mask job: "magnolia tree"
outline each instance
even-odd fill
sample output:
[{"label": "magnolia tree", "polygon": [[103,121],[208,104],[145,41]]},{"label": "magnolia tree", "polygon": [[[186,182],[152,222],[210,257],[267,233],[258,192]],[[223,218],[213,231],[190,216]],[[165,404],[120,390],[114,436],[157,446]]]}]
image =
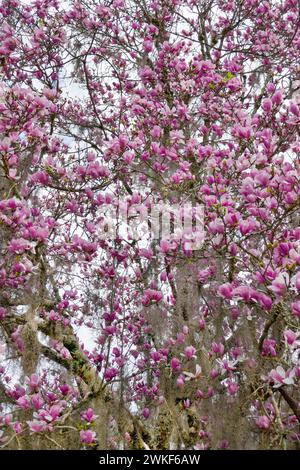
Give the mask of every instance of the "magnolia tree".
[{"label": "magnolia tree", "polygon": [[[0,6],[0,332],[1,356],[0,375],[0,447],[10,449],[299,449],[300,395],[300,332],[300,189],[299,132],[300,112],[299,55],[300,51],[299,8],[298,0],[77,0],[2,0]],[[191,225],[187,231],[181,217],[188,205]]]}]

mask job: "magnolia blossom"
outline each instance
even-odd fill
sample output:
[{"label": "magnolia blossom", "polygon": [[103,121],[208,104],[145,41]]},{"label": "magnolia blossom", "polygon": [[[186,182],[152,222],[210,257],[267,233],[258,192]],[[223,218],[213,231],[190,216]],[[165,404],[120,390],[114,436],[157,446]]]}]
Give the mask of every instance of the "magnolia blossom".
[{"label": "magnolia blossom", "polygon": [[294,301],[296,302],[292,302],[291,306],[292,308],[292,312],[295,316],[300,317],[300,301]]},{"label": "magnolia blossom", "polygon": [[286,276],[283,274],[281,274],[275,278],[269,288],[271,290],[277,295],[279,296],[283,296],[287,288],[286,280]]},{"label": "magnolia blossom", "polygon": [[0,307],[0,320],[3,320],[5,317],[7,313],[7,311],[4,307]]},{"label": "magnolia blossom", "polygon": [[224,284],[220,286],[219,285],[218,291],[219,295],[226,299],[230,299],[229,300],[233,297],[233,289],[231,285],[227,283],[228,284]]},{"label": "magnolia blossom", "polygon": [[237,383],[235,382],[230,381],[228,382],[227,383],[227,390],[229,394],[230,395],[234,396],[237,393],[238,389],[239,388]]},{"label": "magnolia blossom", "polygon": [[55,405],[51,406],[47,409],[40,410],[37,416],[42,419],[49,423],[56,421],[59,417],[60,416],[63,409],[61,405]]},{"label": "magnolia blossom", "polygon": [[21,422],[17,421],[11,424],[11,425],[16,434],[21,434],[23,430],[23,426]]},{"label": "magnolia blossom", "polygon": [[28,250],[32,247],[32,243],[31,243],[23,238],[19,238],[17,239],[12,239],[8,247],[8,249],[11,253],[15,253],[20,254],[27,250]]},{"label": "magnolia blossom", "polygon": [[150,411],[149,408],[145,408],[142,410],[142,414],[145,419],[148,419],[150,415]]},{"label": "magnolia blossom", "polygon": [[34,421],[28,421],[27,423],[29,427],[30,431],[31,431],[34,433],[39,433],[43,432],[47,430],[47,425],[45,422],[36,420],[32,420]]},{"label": "magnolia blossom", "polygon": [[4,431],[2,430],[0,430],[0,442],[5,443],[3,442],[7,441],[8,437],[4,435]]},{"label": "magnolia blossom", "polygon": [[202,369],[200,365],[198,364],[196,364],[195,373],[190,372],[186,371],[183,371],[183,373],[185,376],[185,381],[194,380],[192,379],[196,380],[200,378],[202,373]]},{"label": "magnolia blossom", "polygon": [[225,349],[223,344],[222,343],[218,343],[214,342],[212,344],[212,352],[218,355],[222,356],[224,352]]},{"label": "magnolia blossom", "polygon": [[293,330],[287,329],[289,330],[285,330],[283,334],[284,338],[288,345],[294,349],[300,346],[300,341],[299,341],[296,339],[300,336],[300,332],[294,332]]},{"label": "magnolia blossom", "polygon": [[295,286],[298,292],[300,292],[300,272],[295,276],[294,283],[295,281]]},{"label": "magnolia blossom", "polygon": [[193,346],[189,346],[185,348],[185,357],[188,359],[192,359],[196,357],[195,352],[196,354],[196,350]]},{"label": "magnolia blossom", "polygon": [[277,355],[276,348],[276,341],[271,339],[265,339],[262,346],[262,355],[269,355],[273,357],[274,357]]},{"label": "magnolia blossom", "polygon": [[96,434],[94,431],[90,430],[81,430],[80,433],[80,439],[82,443],[89,444],[93,444],[96,440]]},{"label": "magnolia blossom", "polygon": [[270,426],[270,420],[266,415],[262,415],[257,418],[255,422],[258,428],[263,429],[268,429]]},{"label": "magnolia blossom", "polygon": [[3,449],[51,447],[86,449],[172,449],[177,445],[181,449],[296,448],[299,440],[300,332],[300,224],[298,218],[300,203],[299,127],[300,101],[297,58],[300,50],[299,3],[295,0],[246,0],[242,1],[152,0],[67,1],[59,0],[1,0],[0,5],[0,333],[0,439]]},{"label": "magnolia blossom", "polygon": [[32,374],[28,379],[27,377],[27,382],[29,386],[32,390],[34,390],[38,388],[40,384],[40,380],[37,374]]},{"label": "magnolia blossom", "polygon": [[183,388],[185,384],[185,380],[184,376],[181,375],[177,378],[176,383],[179,388]]},{"label": "magnolia blossom", "polygon": [[96,420],[99,416],[94,414],[94,410],[92,408],[88,408],[88,409],[84,411],[81,415],[82,419],[89,423],[90,423]]},{"label": "magnolia blossom", "polygon": [[147,289],[144,294],[142,301],[143,305],[147,306],[150,302],[155,303],[160,302],[163,297],[163,294],[160,292],[153,289]]},{"label": "magnolia blossom", "polygon": [[31,402],[35,409],[38,410],[43,407],[44,401],[40,394],[35,394],[31,396]]},{"label": "magnolia blossom", "polygon": [[176,372],[180,371],[181,367],[181,363],[179,359],[175,357],[171,359],[171,369]]},{"label": "magnolia blossom", "polygon": [[29,398],[25,396],[21,396],[21,397],[17,399],[17,402],[20,407],[24,409],[26,409],[30,408],[30,405]]},{"label": "magnolia blossom", "polygon": [[106,380],[111,380],[115,377],[116,377],[118,373],[117,369],[116,369],[112,367],[107,369],[104,376]]}]

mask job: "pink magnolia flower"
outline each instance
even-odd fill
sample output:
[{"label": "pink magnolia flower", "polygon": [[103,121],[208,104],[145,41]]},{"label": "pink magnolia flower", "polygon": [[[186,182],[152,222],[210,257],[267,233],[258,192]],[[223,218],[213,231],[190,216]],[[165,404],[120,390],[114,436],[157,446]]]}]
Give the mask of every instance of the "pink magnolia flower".
[{"label": "pink magnolia flower", "polygon": [[13,423],[12,422],[12,427],[16,434],[20,434],[23,430],[23,426],[21,422],[17,421]]},{"label": "pink magnolia flower", "polygon": [[222,284],[218,289],[218,294],[222,297],[228,300],[231,300],[233,296],[233,289],[231,285],[232,284],[227,283],[226,284]]},{"label": "pink magnolia flower", "polygon": [[63,384],[59,386],[59,390],[60,390],[63,396],[64,396],[68,395],[71,390],[70,386],[67,384]]},{"label": "pink magnolia flower", "polygon": [[81,430],[80,433],[80,441],[83,443],[89,444],[93,444],[96,440],[96,434],[94,431],[88,430]]},{"label": "pink magnolia flower", "polygon": [[218,370],[214,369],[212,369],[210,373],[210,377],[213,379],[214,379],[220,375],[220,372]]},{"label": "pink magnolia flower", "polygon": [[209,267],[202,270],[199,270],[197,276],[199,282],[203,284],[205,284],[208,279],[214,274],[212,269]]},{"label": "pink magnolia flower", "polygon": [[150,415],[150,411],[149,408],[145,408],[142,410],[142,414],[145,419],[148,419]]},{"label": "pink magnolia flower", "polygon": [[123,157],[124,161],[129,165],[130,164],[134,161],[135,157],[135,156],[134,152],[130,151],[126,151],[125,153],[124,151]]},{"label": "pink magnolia flower", "polygon": [[32,239],[34,239],[42,242],[46,241],[49,234],[49,229],[46,227],[32,226],[28,228],[26,235]]},{"label": "pink magnolia flower", "polygon": [[276,341],[271,339],[265,339],[262,346],[262,355],[265,356],[270,356],[274,357],[277,355],[276,348]]},{"label": "pink magnolia flower", "polygon": [[179,359],[175,357],[171,359],[171,367],[174,372],[176,372],[180,371],[181,367],[181,363]]},{"label": "pink magnolia flower", "polygon": [[218,234],[223,234],[225,229],[224,226],[224,225],[221,219],[217,219],[212,222],[210,222],[208,226],[209,232],[213,234],[213,235]]},{"label": "pink magnolia flower", "polygon": [[151,39],[145,39],[143,45],[144,51],[147,52],[151,52],[153,48],[153,41],[152,43]]},{"label": "pink magnolia flower", "polygon": [[205,395],[203,391],[199,389],[196,391],[196,398],[201,399],[203,399]]},{"label": "pink magnolia flower", "polygon": [[183,344],[185,341],[185,334],[182,332],[181,332],[177,334],[177,343],[179,344]]},{"label": "pink magnolia flower", "polygon": [[189,346],[185,348],[185,357],[190,360],[191,359],[195,358],[196,357],[195,352],[196,354],[196,350],[193,346]]},{"label": "pink magnolia flower", "polygon": [[174,240],[171,242],[167,240],[161,240],[160,245],[160,249],[162,253],[166,254],[175,249],[176,247],[176,242],[175,244]]},{"label": "pink magnolia flower", "polygon": [[220,365],[221,369],[221,373],[222,375],[229,372],[229,373],[235,370],[236,370],[236,366],[238,363],[238,361],[237,360],[233,361],[230,361],[226,359],[220,360],[222,359],[218,359],[217,361]]},{"label": "pink magnolia flower", "polygon": [[285,330],[283,334],[285,340],[289,346],[293,346],[295,348],[299,346],[300,345],[300,341],[297,341],[297,339],[300,335],[300,332],[295,332],[289,329],[287,330]]},{"label": "pink magnolia flower", "polygon": [[244,139],[250,139],[252,136],[252,131],[251,127],[247,126],[243,126],[237,125],[235,126],[234,127],[234,132],[239,138]]},{"label": "pink magnolia flower", "polygon": [[255,422],[257,426],[261,429],[268,429],[270,426],[270,419],[265,415],[258,417]]},{"label": "pink magnolia flower", "polygon": [[294,279],[296,289],[297,289],[299,293],[300,291],[300,272],[298,272],[295,277],[295,281]]},{"label": "pink magnolia flower", "polygon": [[94,412],[92,408],[88,408],[88,409],[84,411],[81,415],[82,419],[90,423],[94,421],[100,416],[94,414]]},{"label": "pink magnolia flower", "polygon": [[229,250],[229,251],[232,256],[236,256],[238,252],[238,246],[234,243],[230,245]]},{"label": "pink magnolia flower", "polygon": [[144,295],[142,299],[142,303],[144,306],[148,306],[151,303],[158,303],[163,298],[163,294],[160,292],[156,290],[152,289],[146,289]]},{"label": "pink magnolia flower", "polygon": [[155,125],[150,132],[150,135],[154,138],[159,138],[161,135],[162,130],[160,126]]},{"label": "pink magnolia flower", "polygon": [[32,182],[39,183],[43,185],[46,185],[50,180],[50,176],[44,171],[39,171],[32,174],[31,179]]},{"label": "pink magnolia flower", "polygon": [[248,218],[247,220],[242,220],[239,225],[239,228],[242,235],[248,235],[248,234],[253,232],[258,229],[259,225],[259,224],[256,220]]},{"label": "pink magnolia flower", "polygon": [[4,415],[4,416],[1,421],[3,422],[3,424],[7,425],[7,426],[12,424],[12,416],[11,414],[8,414]]},{"label": "pink magnolia flower", "polygon": [[221,440],[218,444],[218,449],[223,450],[227,449],[229,448],[229,444],[228,440],[225,439]]},{"label": "pink magnolia flower", "polygon": [[2,443],[6,441],[8,438],[8,437],[4,435],[4,431],[2,430],[0,430],[0,442],[2,442]]},{"label": "pink magnolia flower", "polygon": [[293,370],[286,371],[280,366],[276,367],[278,368],[272,370],[269,374],[269,381],[272,383],[274,388],[278,388],[282,386],[283,385],[292,385],[294,384],[294,380],[293,380],[295,373]]},{"label": "pink magnolia flower", "polygon": [[38,374],[32,374],[28,380],[27,378],[27,382],[30,388],[33,390],[38,388],[41,382],[40,383],[40,378],[36,375]]},{"label": "pink magnolia flower", "polygon": [[294,301],[296,302],[292,302],[291,307],[292,307],[292,311],[294,315],[300,318],[300,301]]},{"label": "pink magnolia flower", "polygon": [[121,355],[121,351],[118,347],[114,347],[112,351],[112,353],[113,353],[115,357],[120,357]]},{"label": "pink magnolia flower", "polygon": [[271,109],[272,111],[273,104],[271,100],[271,99],[268,98],[266,99],[262,102],[262,108],[266,113],[270,113]]},{"label": "pink magnolia flower", "polygon": [[280,105],[283,99],[282,94],[282,92],[278,90],[279,91],[276,91],[273,95],[271,99],[273,104],[278,105]]},{"label": "pink magnolia flower", "polygon": [[231,381],[227,383],[227,388],[229,395],[233,395],[232,396],[236,394],[238,390],[238,388],[239,388],[237,383]]},{"label": "pink magnolia flower", "polygon": [[7,313],[7,311],[4,307],[0,307],[0,320],[3,320],[5,317]]},{"label": "pink magnolia flower", "polygon": [[16,384],[14,388],[10,393],[11,396],[17,400],[19,398],[26,395],[25,389],[18,384]]},{"label": "pink magnolia flower", "polygon": [[17,402],[19,406],[23,409],[27,409],[30,408],[30,404],[29,400],[27,396],[21,396],[21,397],[17,399]]},{"label": "pink magnolia flower", "polygon": [[43,407],[44,401],[40,395],[39,394],[35,394],[31,396],[31,402],[35,409],[38,410]]},{"label": "pink magnolia flower", "polygon": [[273,82],[269,82],[266,88],[266,89],[269,94],[271,94],[275,92],[276,88],[275,84]]},{"label": "pink magnolia flower", "polygon": [[150,353],[150,355],[151,359],[152,359],[156,362],[160,362],[161,358],[162,360],[162,356],[158,351],[154,351]]},{"label": "pink magnolia flower", "polygon": [[271,290],[277,295],[279,296],[283,296],[286,291],[287,288],[284,275],[282,274],[280,274],[274,279],[270,287],[268,288]]},{"label": "pink magnolia flower", "polygon": [[271,310],[273,303],[272,299],[267,295],[263,293],[259,292],[253,292],[252,295],[252,299],[257,301],[263,309],[267,310]]},{"label": "pink magnolia flower", "polygon": [[251,287],[247,286],[239,286],[233,290],[233,295],[239,299],[244,301],[246,302],[248,302],[253,299],[252,298],[254,293],[254,291]]},{"label": "pink magnolia flower", "polygon": [[289,111],[293,114],[298,117],[300,115],[300,111],[299,107],[296,102],[291,102],[290,104]]},{"label": "pink magnolia flower", "polygon": [[182,375],[178,377],[176,382],[178,387],[181,388],[183,388],[185,384],[185,380],[184,375],[183,377]]},{"label": "pink magnolia flower", "polygon": [[184,335],[188,335],[189,331],[189,327],[186,325],[185,324],[182,328],[182,331]]},{"label": "pink magnolia flower", "polygon": [[43,419],[48,422],[52,422],[56,420],[60,415],[62,411],[62,407],[59,405],[53,405],[47,410],[42,410],[39,412],[39,416]]},{"label": "pink magnolia flower", "polygon": [[291,250],[290,248],[288,255],[289,253],[289,257],[299,265],[300,263],[300,255],[296,250],[292,248]]},{"label": "pink magnolia flower", "polygon": [[62,347],[59,352],[61,357],[66,360],[68,360],[72,359],[71,353],[69,351],[66,347]]},{"label": "pink magnolia flower", "polygon": [[151,260],[153,256],[153,251],[150,249],[145,248],[141,248],[138,253],[140,257],[145,258],[149,260]]},{"label": "pink magnolia flower", "polygon": [[239,214],[238,213],[230,212],[225,215],[224,219],[227,225],[232,226],[236,225],[240,218]]},{"label": "pink magnolia flower", "polygon": [[186,409],[190,408],[191,404],[190,400],[188,399],[187,399],[183,401],[183,408]]}]

